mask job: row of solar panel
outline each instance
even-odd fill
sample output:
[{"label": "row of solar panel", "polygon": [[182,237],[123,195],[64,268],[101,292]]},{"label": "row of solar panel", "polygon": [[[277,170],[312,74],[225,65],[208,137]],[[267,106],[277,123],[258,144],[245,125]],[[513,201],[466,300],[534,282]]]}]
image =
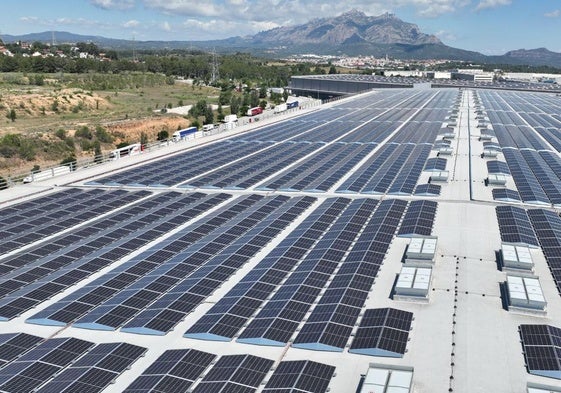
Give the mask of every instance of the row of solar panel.
[{"label": "row of solar panel", "polygon": [[320,363],[307,360],[299,361],[281,361],[271,374],[274,361],[253,355],[231,355],[223,356],[216,360],[217,356],[211,353],[190,349],[179,349],[165,351],[161,356],[124,390],[125,393],[147,393],[151,392],[174,393],[189,391],[195,393],[228,393],[232,392],[247,393],[255,393],[267,376],[270,375],[261,391],[269,393],[278,392],[325,393],[335,372],[335,367]]},{"label": "row of solar panel", "polygon": [[172,328],[270,241],[314,202],[314,198],[305,197],[291,198],[284,196],[268,197],[250,195],[238,198],[222,209],[206,217],[130,260],[33,317],[32,322],[48,324],[65,324],[77,320],[78,326],[112,329],[122,326],[128,329],[161,335]]},{"label": "row of solar panel", "polygon": [[[40,392],[45,393],[90,393],[101,392],[145,353],[145,348],[125,343],[108,343],[98,344],[74,338],[55,338],[47,339],[23,333],[0,335],[0,391],[10,393]],[[274,360],[250,355],[229,355],[219,357],[213,354],[192,349],[167,350],[123,391],[130,393],[153,392],[168,393],[189,391],[203,393],[255,392],[268,375],[268,380],[264,387],[264,392],[295,391],[306,393],[326,393],[336,367],[310,361],[283,361],[272,371]]]},{"label": "row of solar panel", "polygon": [[[487,112],[494,128],[494,132],[502,149],[507,165],[497,161],[488,162],[489,173],[500,173],[512,176],[518,190],[518,195],[513,192],[498,192],[497,197],[503,200],[520,200],[529,203],[558,205],[561,201],[561,160],[558,155],[547,149],[551,149],[537,134],[533,128],[528,126],[525,122],[524,116],[518,112],[514,112],[511,103],[507,103],[503,97],[494,92],[480,92],[483,101],[487,107]],[[520,98],[514,106],[524,113],[524,107],[530,104]],[[505,124],[504,116],[508,116],[511,124]]]},{"label": "row of solar panel", "polygon": [[[299,190],[306,189],[316,190],[315,185],[321,186],[320,190],[330,187],[347,173],[341,167],[350,169],[361,161],[357,158],[371,153],[375,146],[360,144],[350,144],[345,147],[348,154],[339,153],[328,159],[321,168],[316,167],[318,160],[323,160],[324,143],[330,143],[339,138],[346,142],[355,142],[359,140],[382,141],[399,128],[401,123],[385,117],[390,114],[395,115],[402,121],[413,115],[416,111],[415,106],[409,109],[391,109],[374,121],[370,121],[352,131],[353,124],[349,125],[346,118],[352,118],[353,114],[346,114],[325,124],[313,127],[299,136],[295,136],[290,142],[307,142],[305,143],[279,143],[275,145],[262,134],[269,132],[260,130],[235,138],[230,141],[208,146],[174,157],[181,161],[188,155],[192,170],[183,173],[185,182],[180,187],[241,188],[248,188],[279,171],[307,156],[298,166],[311,167],[303,183],[298,185],[301,175],[293,170],[287,173],[281,173],[272,181],[261,186],[271,189],[280,177],[284,180],[280,187]],[[173,181],[165,180],[171,169],[179,165],[170,158],[150,164],[148,172],[138,168],[107,177],[88,184],[145,184],[159,184],[171,186],[178,183],[178,171],[173,171]],[[395,138],[398,142],[412,139],[421,142],[433,143],[441,124],[444,110],[429,116],[431,121],[405,125]],[[396,186],[396,193],[411,193],[430,150],[424,149],[420,155],[411,158],[405,170],[408,175],[403,185]],[[423,118],[427,118],[431,103],[435,96],[441,98],[435,103],[451,102],[452,92],[445,92],[438,95],[426,93],[414,95],[410,100],[429,101],[426,110],[420,112]],[[232,160],[236,161],[219,169],[220,166]],[[159,179],[153,179],[152,172]],[[145,180],[139,181],[140,175]],[[346,133],[348,137],[340,138]],[[285,135],[286,140],[291,135]],[[290,120],[293,124],[297,120]]]},{"label": "row of solar panel", "polygon": [[[74,322],[77,327],[100,329],[113,329],[123,326],[125,331],[152,334],[163,334],[171,329],[210,294],[268,241],[313,202],[313,198],[296,198],[276,197],[284,199],[286,213],[290,215],[290,221],[280,220],[285,213],[277,212],[278,219],[271,218],[272,225],[258,224],[265,230],[253,238],[243,237],[245,230],[235,223],[244,219],[233,217],[232,212],[241,210],[236,205],[216,215],[212,215],[132,259],[105,275],[30,318],[27,322],[43,324],[62,325]],[[369,257],[368,262],[355,262],[356,270],[367,269],[361,274],[374,273],[384,256],[407,203],[402,201],[384,201],[374,214],[372,207],[378,202],[368,199],[352,201],[353,206],[362,206],[364,217],[372,217],[369,225],[383,230],[378,240],[370,238],[356,254],[357,258]],[[315,228],[315,218],[332,205],[337,206],[335,213],[330,211],[327,216],[334,220],[351,201],[347,199],[333,199],[327,201],[267,257],[241,282],[259,282],[255,277],[262,265],[267,265],[273,259],[285,260],[288,255],[291,259],[291,266],[285,265],[285,275],[303,258],[301,251],[307,250],[326,233],[313,229],[305,246],[300,244],[307,239],[301,236],[306,229]],[[426,201],[410,202],[400,233],[403,237],[413,234],[430,235],[437,203]],[[255,311],[259,305],[254,300],[245,298],[240,292],[238,286],[232,290],[233,298],[225,301],[240,301],[239,308],[247,321],[251,307]],[[315,256],[323,261],[335,258],[328,268],[333,269],[343,258],[345,252],[336,252],[326,247],[318,248]],[[336,243],[349,245],[352,239],[364,227],[352,221],[352,216],[347,215],[339,219],[351,227],[342,234],[347,238]],[[307,272],[318,286],[320,278],[324,284],[331,276],[323,263]],[[262,300],[271,295],[276,285],[265,285],[260,291]],[[270,199],[251,195],[256,205],[250,212],[258,211],[257,200],[263,205]],[[348,270],[352,265],[348,259],[338,274],[350,278]],[[291,241],[298,242],[299,247],[289,247],[287,255],[279,256]],[[360,296],[364,296],[370,287],[360,278],[362,287]],[[244,321],[238,319],[236,323],[229,321],[226,325],[230,330]],[[323,240],[331,245],[334,232],[330,232],[330,236]],[[276,268],[271,272],[279,281],[281,277]],[[252,254],[233,252],[242,248]],[[386,217],[383,212],[389,209],[391,213]],[[367,281],[375,279],[373,274]],[[253,232],[259,232],[259,225]],[[370,246],[376,250],[368,251]]]},{"label": "row of solar panel", "polygon": [[502,241],[506,242],[522,244],[534,247],[541,246],[543,252],[554,280],[559,291],[561,294],[561,218],[554,212],[541,209],[536,209],[526,210],[522,208],[509,206],[501,206],[496,209]]},{"label": "row of solar panel", "polygon": [[0,319],[10,319],[46,300],[58,293],[86,278],[92,273],[109,265],[194,218],[231,197],[226,194],[207,195],[200,193],[186,195],[175,192],[159,195],[127,210],[116,213],[75,232],[62,235],[47,244],[41,244],[30,250],[16,254],[3,260],[0,265],[5,273],[0,280]]},{"label": "row of solar panel", "polygon": [[43,393],[82,392],[101,392],[145,353],[146,349],[142,347],[125,343],[111,343],[95,344],[91,342],[74,338],[57,338],[47,339],[22,333],[17,334],[0,334],[0,391],[10,393],[39,392]]},{"label": "row of solar panel", "polygon": [[122,190],[109,191],[95,190],[85,191],[79,190],[70,193],[66,192],[53,194],[48,197],[42,198],[44,203],[25,203],[24,206],[2,209],[1,213],[4,223],[0,232],[1,241],[0,245],[0,254],[4,254],[43,239],[56,233],[77,225],[117,208],[150,195],[148,191],[129,192]]},{"label": "row of solar panel", "polygon": [[[344,319],[342,315],[337,316],[337,324],[353,326],[356,321],[351,315],[361,308],[372,283],[392,235],[383,243],[366,236],[373,236],[372,228],[382,228],[389,233],[395,224],[396,209],[391,214],[388,210],[401,208],[400,201],[384,201],[379,206],[375,200],[349,200],[340,198],[325,203],[308,217],[303,224],[280,244],[193,326],[186,333],[187,337],[202,339],[227,341],[239,335],[238,341],[256,344],[283,345],[290,340],[303,320],[314,321],[329,317],[330,311],[334,316],[348,304]],[[433,201],[416,201],[411,203],[399,234],[406,236],[413,233],[420,235],[430,235],[436,207]],[[316,301],[318,305],[309,318],[304,318]],[[325,286],[327,286],[324,296],[319,296]],[[243,327],[247,328],[240,334]]]}]

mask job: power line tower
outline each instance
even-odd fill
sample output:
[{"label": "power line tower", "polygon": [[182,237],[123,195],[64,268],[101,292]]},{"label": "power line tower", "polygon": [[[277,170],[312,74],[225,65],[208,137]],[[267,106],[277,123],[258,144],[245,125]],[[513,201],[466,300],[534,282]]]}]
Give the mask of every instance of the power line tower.
[{"label": "power line tower", "polygon": [[133,49],[132,47],[133,53],[133,62],[136,62],[136,54],[135,50],[136,46],[135,37],[134,35],[132,38],[132,43]]},{"label": "power line tower", "polygon": [[54,29],[52,32],[51,30],[51,46],[54,47],[56,46],[56,42]]}]

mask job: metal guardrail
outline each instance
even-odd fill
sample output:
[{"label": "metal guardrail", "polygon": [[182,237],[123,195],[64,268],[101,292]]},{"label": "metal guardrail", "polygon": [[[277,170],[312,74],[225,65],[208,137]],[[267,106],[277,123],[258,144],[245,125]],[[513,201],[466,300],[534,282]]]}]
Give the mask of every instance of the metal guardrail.
[{"label": "metal guardrail", "polygon": [[[39,171],[19,171],[4,177],[4,183],[0,178],[0,190],[15,186],[17,184],[37,182],[84,169],[116,161],[109,151],[100,156],[88,158],[81,158],[75,161],[47,167]],[[219,134],[245,126],[252,125],[259,126],[263,121],[275,118],[282,118],[283,115],[292,114],[304,109],[309,109],[321,105],[323,102],[316,100],[303,101],[299,107],[290,109],[279,113],[275,113],[271,110],[266,111],[257,116],[251,117],[245,117],[238,118],[236,127],[226,123],[221,123],[211,131],[199,131],[188,138],[179,141],[175,141],[171,139],[149,143],[143,146],[139,155],[173,145],[196,139]],[[119,159],[127,158],[127,156]]]}]

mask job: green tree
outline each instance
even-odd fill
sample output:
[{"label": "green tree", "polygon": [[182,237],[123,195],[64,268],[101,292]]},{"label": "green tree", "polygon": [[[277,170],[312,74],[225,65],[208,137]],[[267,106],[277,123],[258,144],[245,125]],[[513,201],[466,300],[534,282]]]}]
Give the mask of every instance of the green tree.
[{"label": "green tree", "polygon": [[98,164],[102,162],[103,161],[103,157],[101,148],[101,144],[99,140],[96,140],[94,143],[94,163]]},{"label": "green tree", "polygon": [[207,106],[205,114],[205,124],[213,124],[214,122],[214,113],[210,104],[209,106]]},{"label": "green tree", "polygon": [[267,104],[268,104],[266,100],[262,100],[259,102],[259,106],[264,110],[267,106]]},{"label": "green tree", "polygon": [[240,99],[239,97],[233,96],[231,101],[230,104],[230,108],[231,114],[238,114],[240,109],[241,104]]},{"label": "green tree", "polygon": [[223,112],[222,104],[219,103],[218,105],[217,112],[217,121],[219,122],[223,121],[223,120],[225,116]]},{"label": "green tree", "polygon": [[169,139],[169,134],[167,130],[162,130],[158,132],[156,138],[159,141],[163,141]]}]

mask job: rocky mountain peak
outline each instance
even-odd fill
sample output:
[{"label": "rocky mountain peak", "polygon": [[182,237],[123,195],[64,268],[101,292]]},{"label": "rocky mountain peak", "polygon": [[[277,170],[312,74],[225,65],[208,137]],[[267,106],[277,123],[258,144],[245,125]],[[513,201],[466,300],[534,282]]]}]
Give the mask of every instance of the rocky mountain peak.
[{"label": "rocky mountain peak", "polygon": [[336,17],[315,19],[305,24],[296,26],[282,27],[259,33],[253,37],[256,42],[265,43],[284,43],[289,42],[293,44],[321,44],[340,45],[350,41],[355,42],[361,41],[373,44],[408,44],[412,45],[433,44],[442,44],[436,36],[422,33],[417,25],[405,22],[389,12],[378,16],[369,16],[357,9],[352,9]]}]

